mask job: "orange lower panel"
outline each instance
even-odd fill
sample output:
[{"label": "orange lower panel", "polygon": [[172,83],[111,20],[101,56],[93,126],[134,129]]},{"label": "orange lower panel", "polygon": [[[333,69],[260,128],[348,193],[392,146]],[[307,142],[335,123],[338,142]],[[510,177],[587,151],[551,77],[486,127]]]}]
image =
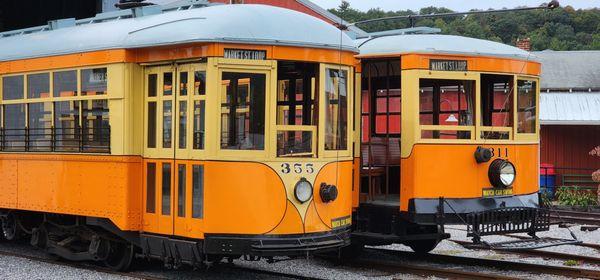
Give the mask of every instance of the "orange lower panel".
[{"label": "orange lower panel", "polygon": [[141,163],[141,157],[131,156],[64,155],[19,154],[0,154],[0,207],[15,209],[97,217],[108,218],[123,230],[139,230],[141,226]]},{"label": "orange lower panel", "polygon": [[413,147],[410,157],[401,160],[401,203],[400,207],[402,211],[408,211],[408,201],[413,198],[471,198],[482,197],[482,189],[491,187],[488,177],[488,167],[494,159],[499,157],[510,161],[516,166],[516,178],[513,187],[513,194],[529,194],[537,192],[539,188],[538,152],[539,148],[538,144],[518,145],[483,145],[494,150],[495,157],[488,162],[479,164],[475,161],[474,154],[477,145],[459,144],[418,144]]}]

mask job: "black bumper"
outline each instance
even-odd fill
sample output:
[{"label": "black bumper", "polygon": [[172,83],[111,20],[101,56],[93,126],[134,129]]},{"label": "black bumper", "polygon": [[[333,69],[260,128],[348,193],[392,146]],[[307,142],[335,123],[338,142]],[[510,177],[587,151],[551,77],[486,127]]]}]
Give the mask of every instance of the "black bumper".
[{"label": "black bumper", "polygon": [[[536,193],[533,194],[496,197],[461,199],[443,198],[445,199],[411,199],[409,202],[408,212],[403,212],[402,215],[406,220],[419,224],[426,224],[433,225],[441,223],[446,224],[465,224],[468,215],[489,211],[507,208],[539,208],[539,195]],[[443,216],[440,218],[440,205],[443,205]],[[438,220],[443,218],[443,221]]]},{"label": "black bumper", "polygon": [[266,235],[252,236],[230,235],[205,235],[204,248],[206,254],[225,255],[248,255],[259,256],[304,255],[309,253],[313,253],[329,251],[341,248],[350,244],[350,227],[344,228],[322,233],[295,235],[282,235],[272,236]]}]

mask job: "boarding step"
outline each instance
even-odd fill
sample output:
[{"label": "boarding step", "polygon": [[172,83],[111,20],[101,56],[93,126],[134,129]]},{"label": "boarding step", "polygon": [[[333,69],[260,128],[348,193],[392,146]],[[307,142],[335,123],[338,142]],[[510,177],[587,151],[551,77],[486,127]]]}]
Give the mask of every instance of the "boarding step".
[{"label": "boarding step", "polygon": [[574,245],[583,243],[579,240],[569,239],[545,238],[531,238],[529,239],[525,239],[508,241],[492,243],[482,242],[465,245],[465,247],[470,248],[479,248],[499,250],[518,250],[537,249],[557,246],[564,245]]}]

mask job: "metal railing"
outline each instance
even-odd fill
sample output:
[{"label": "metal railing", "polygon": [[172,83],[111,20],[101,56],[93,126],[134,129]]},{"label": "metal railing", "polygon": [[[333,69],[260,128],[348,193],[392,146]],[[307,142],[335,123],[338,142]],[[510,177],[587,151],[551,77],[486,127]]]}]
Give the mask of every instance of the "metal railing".
[{"label": "metal railing", "polygon": [[0,150],[3,152],[61,152],[84,153],[110,153],[110,138],[111,132],[110,127],[84,128],[57,128],[53,127],[49,128],[30,128],[14,129],[0,128]]}]

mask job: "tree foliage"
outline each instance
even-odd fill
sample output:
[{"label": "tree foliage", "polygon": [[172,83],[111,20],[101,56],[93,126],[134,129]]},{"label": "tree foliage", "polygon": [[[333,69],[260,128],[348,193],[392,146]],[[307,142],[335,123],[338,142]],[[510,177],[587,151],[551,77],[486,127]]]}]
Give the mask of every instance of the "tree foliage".
[{"label": "tree foliage", "polygon": [[[518,38],[531,38],[532,50],[600,50],[600,8],[575,10],[570,5],[552,10],[535,10],[501,13],[419,19],[415,21],[415,26],[424,26],[440,28],[443,34],[459,35],[496,41],[514,45]],[[365,12],[352,8],[346,0],[336,9],[330,9],[331,12],[349,22],[354,22],[385,17],[424,14],[434,14],[454,12],[448,8],[429,7],[423,8],[419,11],[404,10],[396,11],[385,11],[381,9],[371,9]],[[357,26],[369,32],[380,31],[410,27],[409,20],[388,20],[359,25]]]}]

